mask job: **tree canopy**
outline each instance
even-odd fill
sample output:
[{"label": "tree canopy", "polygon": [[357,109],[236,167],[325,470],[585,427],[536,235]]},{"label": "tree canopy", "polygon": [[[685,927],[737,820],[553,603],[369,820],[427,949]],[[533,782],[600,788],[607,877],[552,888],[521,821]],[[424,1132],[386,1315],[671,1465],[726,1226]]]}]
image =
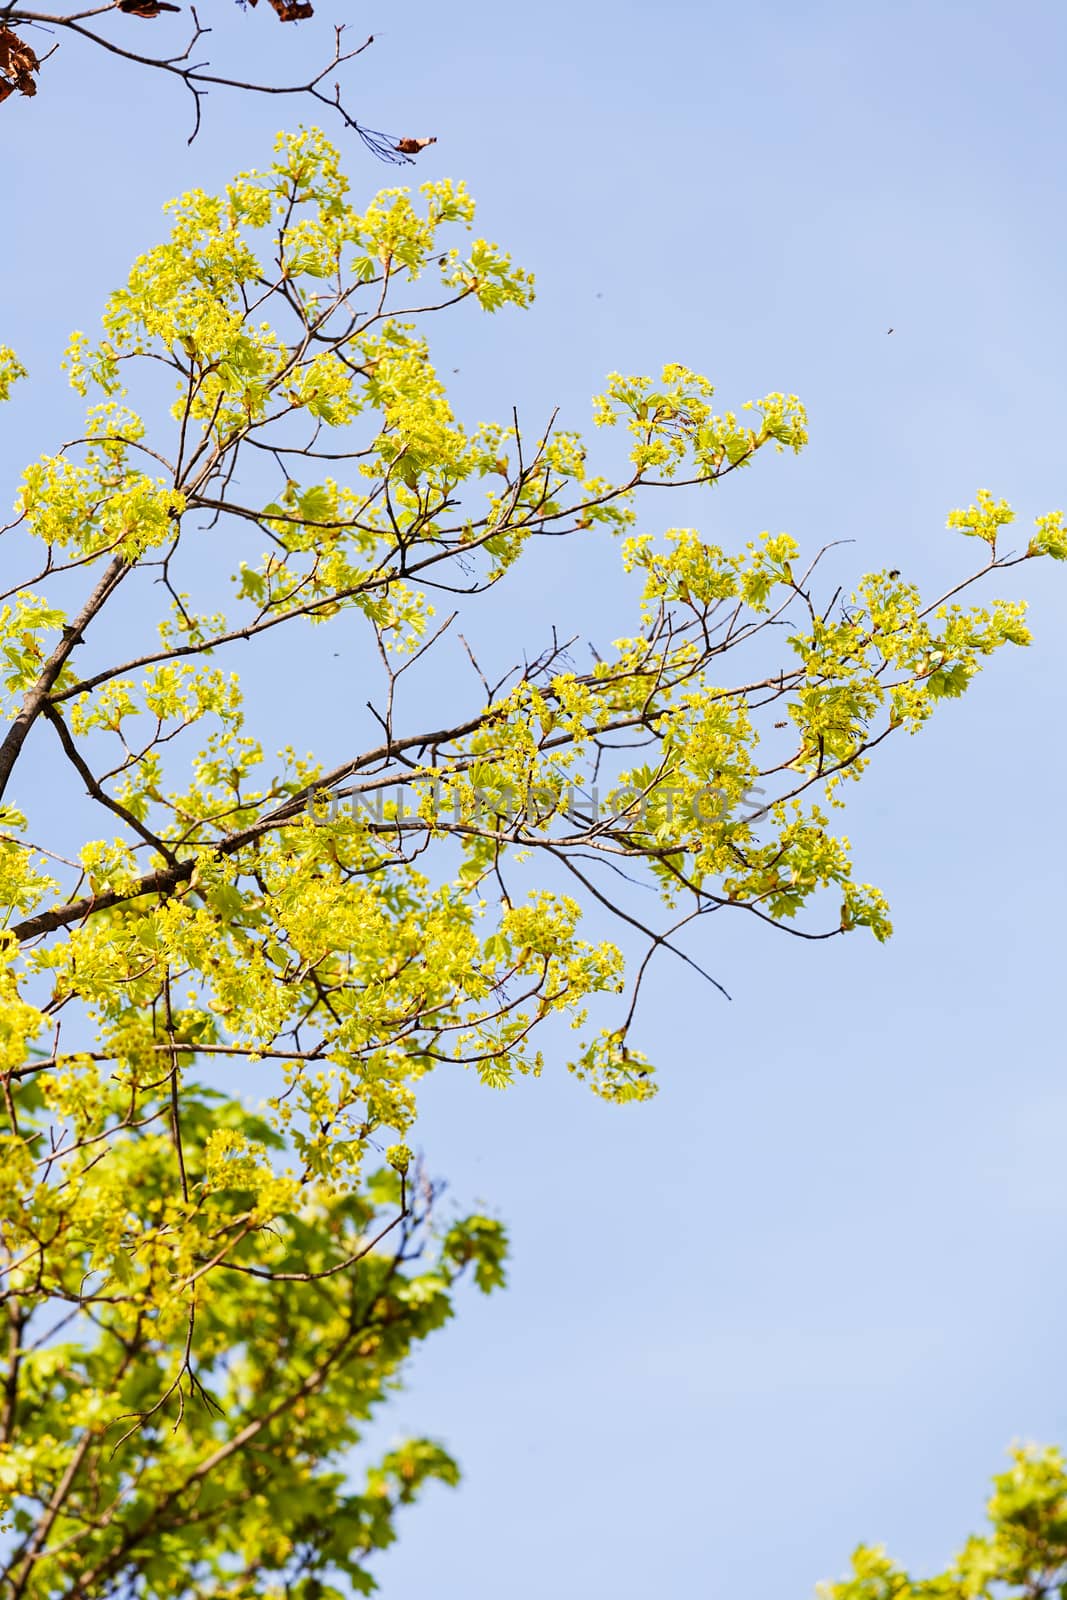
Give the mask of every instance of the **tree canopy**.
[{"label": "tree canopy", "polygon": [[[1063,515],[1043,515],[1020,550],[1002,548],[1012,511],[986,490],[948,520],[981,554],[945,595],[926,598],[893,571],[818,595],[824,550],[805,558],[790,535],[765,533],[731,554],[683,527],[656,538],[639,526],[646,495],[684,485],[714,488],[767,453],[801,451],[808,433],[800,399],[778,392],[719,411],[710,381],[676,363],[654,378],[610,374],[593,422],[626,435],[624,472],[599,470],[579,433],[510,419],[464,427],[434,366],[429,329],[466,302],[490,314],[531,303],[532,278],[472,228],[474,205],[462,185],[440,180],[353,206],[336,150],[315,130],[281,138],[269,169],[172,201],[170,237],[141,256],[104,311],[102,337],[72,336],[67,374],[89,403],[81,435],[26,467],[4,543],[26,577],[9,581],[0,619],[9,730],[0,747],[0,861],[7,912],[0,949],[0,1073],[5,1111],[0,1209],[8,1338],[0,1435],[0,1485],[8,1510],[9,1595],[336,1596],[339,1581],[372,1588],[368,1559],[394,1535],[394,1514],[430,1477],[454,1481],[457,1466],[439,1443],[419,1438],[389,1455],[353,1491],[344,1459],[419,1341],[450,1316],[457,1279],[499,1286],[507,1241],[499,1220],[449,1210],[413,1155],[419,1085],[430,1072],[469,1069],[495,1089],[565,1053],[555,1022],[576,1030],[569,1070],[609,1102],[647,1099],[653,1067],[633,1041],[641,981],[654,954],[674,955],[716,982],[685,946],[685,928],[740,915],[810,940],[891,931],[886,898],[858,875],[833,817],[890,735],[917,732],[1004,645],[1029,641],[1020,601],[961,604],[962,592],[1028,560],[1067,557]],[[614,644],[586,669],[552,636],[494,684],[472,658],[474,690],[439,727],[412,712],[408,687],[451,647],[457,605],[515,604],[516,572],[534,540],[599,539],[632,576],[633,604]],[[293,642],[342,620],[359,627],[379,678],[374,741],[330,765],[296,747],[300,732],[241,695],[242,654],[282,627]],[[30,760],[70,794],[65,823],[35,815]],[[590,912],[647,941],[630,974],[615,943],[582,930]],[[637,917],[623,892],[634,875],[659,888],[663,917]],[[22,375],[16,355],[1,351],[0,394]],[[250,1109],[268,1069],[278,1077],[262,1108]]]}]

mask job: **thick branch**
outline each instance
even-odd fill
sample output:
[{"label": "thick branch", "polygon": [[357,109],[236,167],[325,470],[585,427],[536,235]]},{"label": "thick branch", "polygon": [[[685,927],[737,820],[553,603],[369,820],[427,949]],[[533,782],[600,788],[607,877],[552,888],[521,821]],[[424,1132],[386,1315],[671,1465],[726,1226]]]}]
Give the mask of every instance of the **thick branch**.
[{"label": "thick branch", "polygon": [[36,682],[26,695],[22,706],[0,748],[0,798],[4,794],[8,780],[31,728],[43,709],[52,688],[75,646],[82,642],[82,631],[100,610],[130,568],[123,557],[115,557],[109,564],[99,582],[73,623],[63,629],[61,640],[44,666]]},{"label": "thick branch", "polygon": [[[406,749],[430,748],[475,731],[494,712],[487,712],[452,728],[417,735],[368,751],[304,788],[256,823],[217,842],[208,852],[218,858],[230,855],[272,829],[296,818],[315,794],[328,789],[365,767]],[[151,894],[166,895],[191,878],[199,857],[191,857],[145,874],[126,888],[86,896],[39,913],[13,926],[11,931],[20,943],[73,924],[94,913]]]}]

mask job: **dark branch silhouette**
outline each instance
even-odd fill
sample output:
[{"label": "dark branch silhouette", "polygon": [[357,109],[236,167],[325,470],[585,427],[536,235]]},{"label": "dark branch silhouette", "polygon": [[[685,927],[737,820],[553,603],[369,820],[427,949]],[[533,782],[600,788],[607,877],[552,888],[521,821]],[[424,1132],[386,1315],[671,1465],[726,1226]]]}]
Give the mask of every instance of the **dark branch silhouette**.
[{"label": "dark branch silhouette", "polygon": [[[168,75],[183,84],[193,98],[194,112],[190,145],[201,128],[203,97],[214,87],[265,95],[294,97],[313,100],[338,117],[375,157],[390,164],[405,165],[435,138],[393,135],[367,126],[349,109],[336,73],[374,44],[373,34],[356,47],[346,48],[344,25],[335,25],[332,53],[312,78],[293,84],[272,84],[211,72],[208,61],[193,58],[199,44],[212,30],[200,22],[195,6],[189,8],[193,30],[180,54],[160,55],[142,52],[125,33],[139,22],[158,19],[163,12],[180,12],[182,7],[159,0],[110,0],[105,4],[67,14],[35,11],[9,0],[0,6],[0,104],[17,91],[25,96],[35,96],[41,66],[66,38],[96,48],[136,66]],[[305,20],[313,16],[313,5],[295,0],[268,0],[281,22]],[[37,54],[27,35],[43,32],[59,36],[46,55]],[[97,29],[109,18],[117,18],[121,31],[115,38]],[[255,7],[259,0],[246,0]]]}]

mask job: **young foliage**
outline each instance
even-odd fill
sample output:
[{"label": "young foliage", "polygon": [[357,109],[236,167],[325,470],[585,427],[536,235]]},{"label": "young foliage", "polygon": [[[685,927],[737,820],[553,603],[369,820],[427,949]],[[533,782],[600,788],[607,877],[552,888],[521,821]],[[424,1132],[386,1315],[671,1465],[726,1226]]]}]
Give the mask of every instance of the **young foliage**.
[{"label": "young foliage", "polygon": [[[0,872],[6,915],[0,949],[0,1080],[6,1114],[0,1205],[9,1342],[0,1437],[0,1486],[10,1505],[8,1581],[12,1596],[335,1594],[334,1579],[370,1586],[367,1557],[392,1537],[394,1508],[456,1467],[437,1446],[418,1440],[386,1459],[354,1494],[342,1461],[414,1346],[450,1314],[452,1283],[467,1270],[484,1291],[502,1282],[503,1233],[490,1217],[442,1221],[411,1161],[420,1082],[433,1070],[469,1068],[492,1088],[541,1070],[554,1019],[578,1030],[569,1068],[606,1100],[640,1100],[652,1093],[651,1065],[630,1043],[641,980],[656,950],[682,955],[679,931],[697,918],[750,916],[808,939],[891,929],[883,894],[857,877],[831,816],[887,737],[917,730],[1005,644],[1028,642],[1020,604],[961,605],[963,589],[1022,561],[1067,553],[1061,516],[1046,516],[1021,555],[997,547],[1010,511],[986,496],[950,521],[988,546],[980,569],[930,601],[892,572],[861,576],[848,597],[815,595],[821,551],[805,562],[789,535],[764,533],[731,554],[682,527],[657,540],[638,525],[645,489],[717,484],[768,451],[800,451],[807,437],[803,405],[780,392],[719,412],[708,380],[673,363],[656,379],[611,374],[593,420],[627,435],[627,470],[606,476],[576,432],[457,420],[433,362],[427,324],[467,302],[489,313],[531,302],[532,279],[472,229],[473,205],[464,187],[443,180],[353,206],[335,149],[315,130],[280,139],[270,170],[172,202],[170,237],[140,258],[105,310],[102,338],[72,337],[68,374],[89,405],[81,436],[26,468],[6,540],[31,573],[0,596],[0,641],[9,725],[0,747]],[[441,727],[425,726],[406,691],[452,647],[438,599],[516,604],[516,570],[533,540],[591,537],[614,536],[635,597],[613,648],[581,671],[557,638],[491,687],[481,674]],[[244,703],[238,670],[252,643],[327,625],[361,630],[382,679],[373,740],[330,765],[278,743],[301,732]],[[76,843],[34,825],[30,759],[49,756],[67,775]],[[649,941],[627,989],[621,950],[581,927],[590,908]],[[631,878],[656,886],[674,921],[651,924],[628,907]],[[261,1117],[237,1096],[260,1093],[267,1062],[275,1089]],[[0,350],[3,393],[21,369]],[[228,1086],[220,1099],[195,1081],[207,1072]]]},{"label": "young foliage", "polygon": [[845,1579],[818,1586],[823,1600],[1037,1600],[1046,1595],[1062,1595],[1067,1579],[1067,1468],[1059,1450],[1022,1447],[1012,1450],[1012,1467],[994,1480],[994,1490],[987,1504],[988,1533],[970,1537],[946,1571],[929,1578],[915,1578],[891,1561],[882,1547],[860,1546],[853,1554],[850,1573]]}]

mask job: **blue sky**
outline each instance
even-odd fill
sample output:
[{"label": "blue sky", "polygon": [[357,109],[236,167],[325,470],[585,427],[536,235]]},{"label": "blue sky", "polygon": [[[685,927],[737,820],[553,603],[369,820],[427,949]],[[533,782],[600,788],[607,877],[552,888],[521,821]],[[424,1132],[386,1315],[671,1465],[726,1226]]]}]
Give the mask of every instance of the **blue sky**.
[{"label": "blue sky", "polygon": [[[1061,912],[1067,573],[1028,566],[996,592],[1029,597],[1035,645],[1001,660],[921,737],[889,748],[851,799],[847,828],[864,876],[889,892],[898,932],[885,949],[860,936],[822,946],[708,918],[688,946],[735,996],[729,1005],[679,965],[654,968],[639,1041],[661,1066],[661,1097],[650,1106],[614,1111],[558,1071],[497,1097],[467,1079],[431,1085],[421,1142],[458,1197],[488,1203],[514,1231],[508,1296],[475,1304],[425,1352],[384,1431],[414,1427],[447,1438],[467,1471],[462,1491],[429,1495],[379,1569],[384,1593],[446,1600],[643,1599],[650,1591],[782,1600],[839,1571],[858,1539],[881,1540],[915,1565],[943,1562],[977,1521],[987,1481],[1013,1437],[1067,1442],[1062,1360],[1067,1187]],[[713,377],[724,405],[779,388],[808,403],[813,441],[801,459],[780,457],[715,492],[649,511],[648,529],[689,521],[726,546],[785,528],[809,551],[834,538],[833,582],[891,564],[932,593],[969,568],[974,546],[944,531],[945,514],[984,486],[1014,502],[1022,520],[1064,504],[1067,343],[1062,83],[1067,14],[1058,3],[715,5],[544,2],[530,8],[319,3],[322,27],[280,30],[269,13],[203,0],[215,64],[275,77],[316,56],[334,17],[378,40],[347,79],[367,123],[437,137],[417,175],[464,177],[479,201],[479,227],[539,276],[534,309],[441,333],[457,410],[471,420],[510,412],[584,425],[605,373],[682,360]],[[161,201],[265,160],[288,104],[213,93],[191,151],[183,94],[65,46],[43,70],[39,98],[0,107],[5,218],[0,333],[34,368],[24,399],[0,418],[4,478],[61,436],[68,416],[51,374],[70,327],[90,327],[133,256],[161,235]],[[629,624],[609,548],[565,545],[538,554],[521,582],[464,623],[488,656],[543,639],[550,623],[610,639]],[[259,693],[279,719],[278,740],[345,745],[343,702],[362,670],[356,636],[343,656],[267,662]],[[355,193],[399,180],[350,142]],[[145,45],[182,37],[183,22],[127,24]]]}]

